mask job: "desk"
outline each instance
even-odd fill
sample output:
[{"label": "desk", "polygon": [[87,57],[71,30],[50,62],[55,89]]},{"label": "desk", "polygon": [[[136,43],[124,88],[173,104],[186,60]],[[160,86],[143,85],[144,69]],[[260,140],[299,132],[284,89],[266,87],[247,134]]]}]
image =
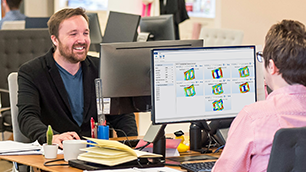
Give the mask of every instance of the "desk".
[{"label": "desk", "polygon": [[[53,172],[83,172],[83,170],[67,166],[61,166],[47,167],[43,165],[47,160],[42,156],[44,155],[17,155],[15,156],[0,156],[0,159],[6,160],[23,164],[37,168],[43,170]],[[200,153],[191,151],[193,152],[181,153],[182,156],[195,155],[200,155]],[[181,167],[169,166],[168,167],[183,171],[185,171],[180,168]],[[221,153],[217,153],[215,154],[206,154],[212,156],[219,157]],[[63,154],[59,155],[56,157],[59,159],[63,158]],[[66,163],[65,161],[61,161],[57,163]],[[208,161],[210,160],[206,160],[204,161]],[[193,161],[191,162],[195,162],[197,161]]]},{"label": "desk", "polygon": [[[43,165],[44,163],[45,162],[50,160],[43,157],[43,155],[18,155],[10,156],[12,155],[7,155],[5,156],[0,156],[0,159],[11,161],[30,166],[41,169],[42,170],[53,172],[83,172],[83,170],[67,166],[61,166],[47,167]],[[56,157],[59,159],[64,158],[63,155],[64,154],[61,154]],[[68,162],[62,161],[58,162],[59,163],[66,163]]]},{"label": "desk", "polygon": [[[67,166],[59,166],[47,167],[43,165],[44,163],[45,162],[50,160],[43,157],[43,155],[18,155],[10,156],[12,155],[7,155],[5,156],[0,156],[0,159],[6,160],[23,164],[36,168],[47,171],[54,172],[83,172],[83,170]],[[181,153],[181,156],[198,155],[201,153],[193,151],[189,151],[185,153]],[[219,157],[221,153],[219,152],[220,153],[212,154],[206,154],[212,156]],[[172,168],[183,171],[185,170],[181,170],[180,167],[168,166],[171,168]],[[63,155],[64,154],[61,154],[57,156],[57,159],[60,159],[64,158]],[[125,138],[123,138],[112,138],[112,140],[121,140]],[[140,137],[129,137],[129,139],[135,139]],[[58,162],[59,163],[66,163],[68,162],[62,161]],[[193,161],[191,162],[195,162],[197,161]],[[208,161],[210,160],[205,160]]]}]

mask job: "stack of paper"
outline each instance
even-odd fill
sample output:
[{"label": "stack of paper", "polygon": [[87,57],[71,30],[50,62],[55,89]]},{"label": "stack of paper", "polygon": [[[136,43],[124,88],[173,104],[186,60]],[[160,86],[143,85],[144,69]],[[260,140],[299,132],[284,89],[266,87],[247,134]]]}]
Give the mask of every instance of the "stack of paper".
[{"label": "stack of paper", "polygon": [[37,143],[36,142],[32,143],[23,143],[7,140],[9,141],[0,141],[0,155],[14,155],[31,154],[41,154],[41,146]]}]

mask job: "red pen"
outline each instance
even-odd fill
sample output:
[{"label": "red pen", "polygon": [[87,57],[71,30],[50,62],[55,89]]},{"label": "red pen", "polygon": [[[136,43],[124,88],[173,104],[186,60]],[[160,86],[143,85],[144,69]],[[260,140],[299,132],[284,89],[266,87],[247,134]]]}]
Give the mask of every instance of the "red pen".
[{"label": "red pen", "polygon": [[94,138],[95,138],[95,122],[92,116],[91,118],[91,122],[90,120],[91,128],[91,137]]}]

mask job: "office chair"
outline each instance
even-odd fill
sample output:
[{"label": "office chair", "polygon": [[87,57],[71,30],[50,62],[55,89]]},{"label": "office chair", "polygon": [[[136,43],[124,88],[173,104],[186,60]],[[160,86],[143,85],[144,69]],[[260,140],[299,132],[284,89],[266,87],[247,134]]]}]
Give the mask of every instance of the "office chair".
[{"label": "office chair", "polygon": [[[13,133],[14,141],[26,143],[30,143],[30,139],[23,135],[20,130],[19,128],[18,121],[18,109],[17,104],[18,96],[17,98],[18,89],[17,76],[18,76],[17,72],[12,72],[14,73],[9,74],[8,79],[9,95],[10,101],[11,113],[13,129]],[[13,164],[13,168],[17,171],[22,172],[32,171],[29,166],[21,165],[14,162]]]},{"label": "office chair", "polygon": [[306,154],[306,127],[301,127],[299,128],[285,128],[278,130],[275,134],[273,142],[272,148],[268,165],[267,172],[305,172],[306,170],[305,160]]},{"label": "office chair", "polygon": [[18,111],[17,102],[18,98],[17,95],[18,89],[17,76],[18,76],[17,72],[12,72],[8,77],[8,83],[9,89],[10,101],[11,113],[14,137],[14,141],[26,143],[30,143],[30,139],[23,135],[20,130],[19,128],[18,121]]},{"label": "office chair", "polygon": [[[36,57],[44,54],[51,48],[52,44],[48,30],[49,29],[26,29],[22,30],[0,30],[0,77],[0,107],[1,111],[0,120],[0,131],[3,137],[4,130],[11,132],[12,130],[11,112],[8,110],[10,106],[9,100],[8,85],[7,79],[8,75],[12,72],[17,72],[18,68],[24,63]],[[2,110],[7,107],[6,111]]]},{"label": "office chair", "polygon": [[237,45],[241,45],[243,40],[244,32],[239,30],[224,29],[218,28],[212,28],[202,27],[200,32],[199,39],[204,39],[205,41],[204,47],[205,45],[206,47],[213,46],[222,46]]}]

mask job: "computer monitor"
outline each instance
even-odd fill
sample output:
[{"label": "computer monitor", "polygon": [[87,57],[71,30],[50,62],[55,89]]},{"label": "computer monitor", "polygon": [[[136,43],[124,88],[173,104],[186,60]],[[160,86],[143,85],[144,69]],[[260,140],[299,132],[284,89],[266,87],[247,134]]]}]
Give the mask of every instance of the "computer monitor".
[{"label": "computer monitor", "polygon": [[110,11],[102,42],[104,43],[123,42],[133,42],[137,40],[137,30],[141,16],[132,14]]},{"label": "computer monitor", "polygon": [[100,48],[100,44],[102,41],[102,34],[101,32],[99,18],[97,13],[87,13],[87,14],[89,21],[90,38],[91,40],[90,51],[94,51],[99,52]]},{"label": "computer monitor", "polygon": [[[150,109],[151,102],[150,101],[151,90],[150,77],[151,69],[150,60],[151,54],[151,49],[155,48],[186,47],[203,47],[203,40],[175,40],[171,41],[165,41],[143,42],[115,43],[101,43],[100,60],[100,77],[102,80],[103,97],[110,98],[119,97],[132,97],[136,101],[134,105],[139,109],[148,110]],[[143,104],[143,100],[137,100],[146,96],[148,100],[143,106],[138,104]]]},{"label": "computer monitor", "polygon": [[50,17],[26,17],[25,20],[25,26],[26,30],[28,28],[48,28],[47,23]]},{"label": "computer monitor", "polygon": [[[241,111],[243,107],[256,101],[256,89],[255,46],[231,46],[227,47],[208,47],[196,48],[156,49],[152,50],[152,73],[151,81],[152,83],[152,104],[151,115],[153,124],[167,124],[174,123],[191,122],[190,131],[190,150],[198,150],[202,148],[201,131],[203,127],[207,131],[211,130],[205,121],[207,120],[228,119],[233,118]],[[198,123],[205,126],[198,126],[194,124]],[[164,147],[162,144],[156,147]]]},{"label": "computer monitor", "polygon": [[173,15],[159,15],[161,16],[143,17],[141,18],[140,23],[140,31],[142,32],[146,32],[150,33],[148,41],[163,40],[175,40],[175,33],[174,26]]},{"label": "computer monitor", "polygon": [[192,48],[166,49],[152,50],[152,81],[152,116],[153,124],[162,124],[199,121],[207,120],[233,118],[241,111],[243,107],[256,101],[256,95],[255,46],[231,46],[229,47],[212,47]]}]

